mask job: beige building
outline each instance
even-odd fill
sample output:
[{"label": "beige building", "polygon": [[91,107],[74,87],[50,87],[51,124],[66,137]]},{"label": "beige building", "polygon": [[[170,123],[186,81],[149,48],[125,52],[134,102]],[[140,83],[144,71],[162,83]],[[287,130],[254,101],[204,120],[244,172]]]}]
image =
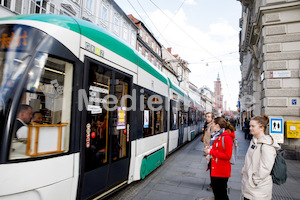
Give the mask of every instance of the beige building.
[{"label": "beige building", "polygon": [[[266,114],[273,117],[281,117],[286,121],[300,121],[300,73],[299,69],[300,51],[300,0],[239,0],[242,5],[242,16],[240,20],[240,47],[239,45],[242,80],[240,83],[240,100],[241,106],[240,111],[242,120],[246,117],[253,117],[251,116]],[[300,139],[290,138],[285,134],[284,143],[284,148],[289,149],[300,149]]]}]

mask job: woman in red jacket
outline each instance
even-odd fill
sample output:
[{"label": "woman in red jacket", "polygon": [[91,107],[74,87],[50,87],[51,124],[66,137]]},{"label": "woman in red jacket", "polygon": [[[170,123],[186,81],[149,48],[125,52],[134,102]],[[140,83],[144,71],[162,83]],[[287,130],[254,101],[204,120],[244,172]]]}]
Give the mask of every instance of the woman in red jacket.
[{"label": "woman in red jacket", "polygon": [[[233,144],[233,140],[235,137],[234,133],[235,129],[231,124],[221,117],[218,117],[213,120],[212,129],[214,132],[211,137],[211,142],[212,148],[206,147],[205,152],[211,155],[210,165],[211,175],[211,182],[214,195],[216,200],[228,200],[227,189],[227,184],[228,180],[231,175],[231,165],[230,161],[232,153]],[[223,140],[225,144],[221,144]],[[224,140],[221,139],[224,137]]]}]

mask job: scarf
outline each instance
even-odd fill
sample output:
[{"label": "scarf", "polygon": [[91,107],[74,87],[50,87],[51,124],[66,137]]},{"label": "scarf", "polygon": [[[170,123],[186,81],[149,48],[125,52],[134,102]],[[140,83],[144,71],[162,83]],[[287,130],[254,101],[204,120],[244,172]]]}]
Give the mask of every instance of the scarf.
[{"label": "scarf", "polygon": [[225,128],[223,128],[218,131],[212,133],[210,142],[210,146],[212,146],[215,140],[222,134],[223,134],[223,133],[225,130]]}]

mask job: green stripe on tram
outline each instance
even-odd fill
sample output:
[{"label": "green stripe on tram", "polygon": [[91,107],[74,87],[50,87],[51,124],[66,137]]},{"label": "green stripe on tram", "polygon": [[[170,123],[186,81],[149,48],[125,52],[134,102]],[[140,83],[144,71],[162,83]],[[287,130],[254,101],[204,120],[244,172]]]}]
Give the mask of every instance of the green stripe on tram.
[{"label": "green stripe on tram", "polygon": [[167,79],[139,56],[136,52],[121,40],[104,29],[94,24],[82,19],[76,18],[72,18],[68,16],[59,15],[43,14],[35,14],[33,15],[18,15],[4,18],[0,19],[1,20],[32,20],[44,22],[49,23],[71,30],[88,38],[110,50],[131,62],[138,65],[143,69],[149,73],[154,76],[167,85],[168,83]]},{"label": "green stripe on tram", "polygon": [[178,85],[172,83],[172,81],[168,78],[170,86],[170,88],[177,92],[178,93],[183,96],[185,96],[185,94],[182,90],[182,89],[178,87],[180,86],[176,86]]},{"label": "green stripe on tram", "polygon": [[141,172],[140,170],[141,179],[143,179],[149,174],[162,164],[164,161],[164,156],[165,152],[164,148],[162,148],[154,153],[144,158],[143,158],[141,166]]}]

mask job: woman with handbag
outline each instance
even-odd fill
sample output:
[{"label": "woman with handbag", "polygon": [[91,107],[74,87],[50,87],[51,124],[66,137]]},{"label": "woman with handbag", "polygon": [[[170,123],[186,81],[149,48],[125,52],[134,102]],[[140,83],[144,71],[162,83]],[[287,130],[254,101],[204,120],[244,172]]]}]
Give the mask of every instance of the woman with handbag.
[{"label": "woman with handbag", "polygon": [[276,150],[280,150],[280,147],[273,139],[270,135],[266,135],[265,131],[269,122],[267,114],[262,116],[256,116],[251,119],[250,124],[250,130],[253,137],[251,141],[245,158],[245,162],[244,166],[242,170],[242,195],[245,200],[268,200],[272,199],[272,193],[273,183],[272,178],[270,174],[274,164],[276,155]]},{"label": "woman with handbag", "polygon": [[[233,144],[233,140],[235,137],[235,132],[234,134],[235,128],[222,117],[218,117],[213,120],[212,128],[213,132],[211,140],[212,146],[211,148],[207,147],[205,148],[205,152],[211,156],[210,164],[211,176],[211,182],[215,200],[228,200],[227,188],[227,184],[228,180],[231,175],[231,165],[230,161],[232,154]],[[224,136],[224,140],[222,139]]]}]

